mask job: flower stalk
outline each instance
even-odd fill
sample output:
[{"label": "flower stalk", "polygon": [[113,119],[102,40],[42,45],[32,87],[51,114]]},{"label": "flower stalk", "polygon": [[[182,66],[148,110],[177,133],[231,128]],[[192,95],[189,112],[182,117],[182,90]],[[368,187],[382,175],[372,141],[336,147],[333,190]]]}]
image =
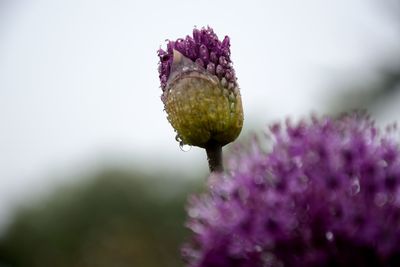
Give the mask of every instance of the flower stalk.
[{"label": "flower stalk", "polygon": [[222,156],[222,146],[217,142],[212,141],[208,143],[205,147],[205,148],[207,155],[208,163],[210,172],[221,172],[224,170]]}]

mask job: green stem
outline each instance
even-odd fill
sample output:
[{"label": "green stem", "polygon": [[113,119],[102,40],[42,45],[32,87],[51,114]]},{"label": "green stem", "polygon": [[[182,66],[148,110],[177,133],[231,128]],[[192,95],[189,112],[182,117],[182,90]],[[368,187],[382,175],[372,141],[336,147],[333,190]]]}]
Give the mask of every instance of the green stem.
[{"label": "green stem", "polygon": [[222,147],[219,143],[211,141],[206,145],[205,149],[206,149],[207,156],[210,172],[221,172],[223,171],[222,152]]}]

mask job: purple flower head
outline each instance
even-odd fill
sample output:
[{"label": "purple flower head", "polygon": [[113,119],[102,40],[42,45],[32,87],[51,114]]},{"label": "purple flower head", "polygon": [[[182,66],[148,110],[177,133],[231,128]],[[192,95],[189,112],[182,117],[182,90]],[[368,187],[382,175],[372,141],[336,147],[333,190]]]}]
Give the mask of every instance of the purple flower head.
[{"label": "purple flower head", "polygon": [[267,153],[261,149],[262,142],[254,141],[247,150],[230,159],[231,173],[210,176],[209,193],[192,197],[188,210],[188,227],[193,231],[192,242],[184,246],[183,253],[189,267],[258,267],[271,266],[275,267],[364,266],[400,266],[400,152],[399,145],[390,132],[380,133],[368,117],[353,113],[336,120],[328,117],[316,118],[293,125],[289,120],[285,126],[277,124],[270,127],[273,143],[271,152]]},{"label": "purple flower head", "polygon": [[168,41],[167,48],[166,50],[160,49],[158,51],[158,55],[160,59],[159,70],[159,76],[163,93],[166,89],[168,81],[172,72],[171,70],[173,65],[174,54],[174,50],[182,54],[185,58],[189,59],[200,68],[206,70],[209,74],[217,76],[225,85],[233,90],[237,85],[235,74],[230,57],[230,40],[228,36],[225,36],[221,42],[211,27],[203,28],[201,29],[194,28],[192,36],[187,35],[185,39],[181,38],[174,41]]}]

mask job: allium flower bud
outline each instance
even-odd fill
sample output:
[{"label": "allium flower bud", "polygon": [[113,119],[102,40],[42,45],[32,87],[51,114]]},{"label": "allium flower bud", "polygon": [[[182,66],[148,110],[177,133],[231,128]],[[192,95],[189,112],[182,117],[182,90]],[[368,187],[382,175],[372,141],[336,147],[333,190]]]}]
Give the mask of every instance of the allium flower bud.
[{"label": "allium flower bud", "polygon": [[182,143],[205,148],[211,142],[216,143],[222,146],[235,140],[241,131],[243,120],[242,104],[237,81],[230,57],[230,44],[228,35],[221,42],[209,26],[200,30],[194,29],[192,37],[188,36],[184,39],[168,42],[166,51],[161,49],[157,52],[160,58],[159,73],[163,93],[161,98],[168,116],[168,120],[177,132],[177,136]]},{"label": "allium flower bud", "polygon": [[373,266],[388,267],[400,266],[400,151],[399,144],[390,133],[380,134],[370,119],[358,114],[335,120],[325,117],[294,125],[287,123],[286,128],[278,124],[271,127],[274,142],[271,153],[262,152],[258,142],[254,142],[250,148],[231,160],[232,170],[231,174],[212,174],[211,185],[208,193],[192,198],[188,210],[189,217],[188,226],[193,232],[192,242],[183,249],[184,255],[190,267],[260,267],[268,266],[285,267],[320,267],[324,266],[347,267]]}]

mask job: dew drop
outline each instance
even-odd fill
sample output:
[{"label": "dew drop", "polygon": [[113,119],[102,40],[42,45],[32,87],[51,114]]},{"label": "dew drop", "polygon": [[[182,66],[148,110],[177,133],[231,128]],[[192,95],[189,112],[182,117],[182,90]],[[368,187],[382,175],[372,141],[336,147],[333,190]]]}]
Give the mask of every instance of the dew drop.
[{"label": "dew drop", "polygon": [[382,160],[378,162],[379,166],[383,168],[385,168],[389,165],[388,164],[385,160]]},{"label": "dew drop", "polygon": [[325,236],[327,240],[331,242],[332,240],[333,242],[334,237],[333,233],[331,231],[327,231],[329,232],[326,232]]},{"label": "dew drop", "polygon": [[227,80],[223,77],[221,80],[221,84],[223,87],[227,87],[228,85],[228,84]]},{"label": "dew drop", "polygon": [[254,248],[256,252],[261,252],[262,251],[262,247],[258,245],[257,244]]},{"label": "dew drop", "polygon": [[229,95],[229,101],[230,101],[232,102],[236,100],[235,96],[233,92],[232,91]]},{"label": "dew drop", "polygon": [[387,195],[384,193],[377,193],[374,198],[374,202],[376,206],[381,207],[382,207],[387,203],[388,199]]},{"label": "dew drop", "polygon": [[186,152],[190,151],[192,147],[192,146],[185,144],[181,141],[179,145],[179,146],[181,150],[181,151]]},{"label": "dew drop", "polygon": [[195,218],[199,217],[200,213],[198,209],[193,209],[195,208],[191,209],[188,211],[188,213],[191,218]]},{"label": "dew drop", "polygon": [[259,174],[260,175],[255,175],[254,178],[254,182],[256,185],[260,185],[264,184],[265,180],[263,176]]},{"label": "dew drop", "polygon": [[356,178],[352,181],[350,189],[350,194],[354,196],[355,195],[359,193],[361,188],[360,187],[360,183],[358,178]]}]

